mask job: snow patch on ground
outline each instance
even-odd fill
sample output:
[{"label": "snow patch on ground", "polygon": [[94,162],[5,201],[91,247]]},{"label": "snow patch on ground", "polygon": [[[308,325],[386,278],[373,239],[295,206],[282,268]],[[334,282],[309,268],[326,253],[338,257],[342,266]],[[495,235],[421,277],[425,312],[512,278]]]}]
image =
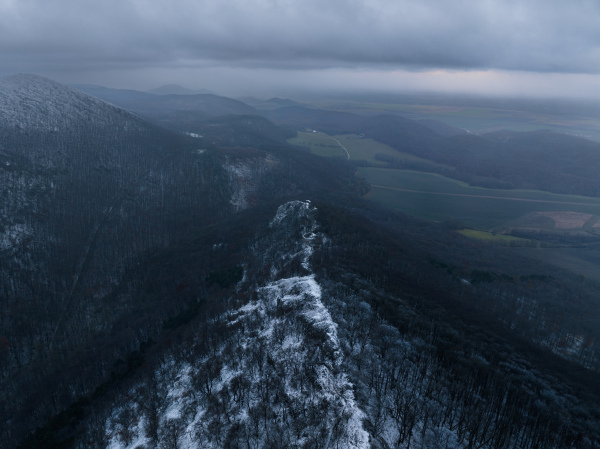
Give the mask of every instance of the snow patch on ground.
[{"label": "snow patch on ground", "polygon": [[191,380],[190,375],[192,368],[190,364],[185,364],[179,369],[179,373],[174,383],[168,391],[167,397],[170,401],[170,405],[166,411],[163,418],[165,421],[177,419],[181,418],[183,408],[187,394],[191,388]]},{"label": "snow patch on ground", "polygon": [[292,215],[305,216],[311,211],[316,210],[311,204],[310,200],[305,201],[291,201],[284,204],[279,207],[274,217],[268,226],[272,227],[276,226],[280,224],[286,219],[290,218]]},{"label": "snow patch on ground", "polygon": [[[294,306],[300,310],[302,315],[315,327],[326,332],[331,346],[334,350],[336,355],[335,361],[338,366],[341,362],[341,354],[339,340],[337,334],[337,326],[334,322],[329,312],[321,301],[321,286],[316,282],[314,274],[309,276],[284,279],[271,283],[263,287],[258,290],[264,301],[272,307],[276,306],[278,301],[284,305],[290,306]],[[257,304],[249,304],[245,307],[258,307]]]},{"label": "snow patch on ground", "polygon": [[33,231],[29,225],[23,224],[14,224],[5,227],[4,232],[0,232],[0,250],[8,250],[14,248],[18,246],[28,237],[33,236]]},{"label": "snow patch on ground", "polygon": [[232,195],[230,199],[230,203],[236,211],[241,211],[251,206],[255,200],[255,196],[258,192],[260,180],[271,168],[277,161],[268,155],[265,157],[256,157],[239,159],[237,158],[228,158],[224,166],[229,178],[232,189]]},{"label": "snow patch on ground", "polygon": [[230,201],[230,203],[236,211],[244,210],[250,206],[249,201],[249,197],[256,187],[253,178],[253,173],[250,166],[238,161],[232,163],[229,159],[225,167],[234,188]]}]

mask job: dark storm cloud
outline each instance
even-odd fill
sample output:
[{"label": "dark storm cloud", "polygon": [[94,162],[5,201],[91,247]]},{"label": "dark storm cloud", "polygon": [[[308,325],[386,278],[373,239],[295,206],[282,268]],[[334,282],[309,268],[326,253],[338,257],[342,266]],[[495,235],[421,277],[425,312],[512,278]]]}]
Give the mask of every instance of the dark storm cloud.
[{"label": "dark storm cloud", "polygon": [[55,70],[75,70],[158,67],[170,64],[190,67],[219,64],[253,67],[305,68],[326,67],[397,67],[416,70],[441,69],[493,69],[543,72],[596,73],[600,71],[600,10],[598,1],[454,0],[241,0],[0,0],[0,71],[33,70],[51,67]]}]

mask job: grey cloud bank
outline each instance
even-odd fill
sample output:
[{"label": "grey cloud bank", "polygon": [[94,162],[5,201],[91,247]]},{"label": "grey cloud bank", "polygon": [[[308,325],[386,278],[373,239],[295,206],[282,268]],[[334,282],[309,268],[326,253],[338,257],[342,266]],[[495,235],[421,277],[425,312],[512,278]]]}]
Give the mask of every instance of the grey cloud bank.
[{"label": "grey cloud bank", "polygon": [[515,73],[515,81],[525,72],[598,75],[600,70],[600,3],[596,1],[566,2],[562,1],[370,0],[289,1],[285,0],[195,0],[147,1],[137,0],[0,0],[0,74],[28,71],[52,76],[65,81],[95,81],[102,76],[114,83],[131,83],[137,77],[143,83],[159,82],[161,75],[177,77],[176,72],[205,76],[217,82],[233,70],[243,69],[249,73],[287,73],[292,78],[302,78],[299,72],[319,72],[312,80],[326,79],[328,73],[378,73],[383,75],[396,72],[467,71]]}]

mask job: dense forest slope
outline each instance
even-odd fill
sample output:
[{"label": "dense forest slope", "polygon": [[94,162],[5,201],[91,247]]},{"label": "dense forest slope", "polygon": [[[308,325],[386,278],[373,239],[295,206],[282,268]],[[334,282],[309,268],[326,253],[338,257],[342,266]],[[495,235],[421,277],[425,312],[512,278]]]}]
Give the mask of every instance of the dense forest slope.
[{"label": "dense forest slope", "polygon": [[[350,171],[318,162],[316,156],[295,152],[275,143],[264,149],[251,148],[248,139],[231,147],[157,127],[124,110],[51,81],[31,74],[0,79],[0,353],[0,377],[5,388],[0,413],[1,439],[9,441],[40,424],[78,396],[93,389],[107,373],[103,365],[135,347],[138,336],[155,333],[156,323],[139,319],[132,330],[121,325],[140,311],[132,302],[130,292],[140,281],[137,268],[149,252],[168,246],[195,228],[267,200],[306,191],[352,186]],[[147,312],[166,319],[178,304]],[[98,344],[108,343],[104,352]]]},{"label": "dense forest slope", "polygon": [[[164,325],[164,331],[157,341],[147,342],[114,368],[112,379],[86,401],[74,405],[45,430],[37,433],[22,447],[72,447],[78,441],[86,447],[320,447],[577,448],[599,447],[598,391],[593,385],[594,373],[576,375],[576,366],[538,349],[498,323],[496,313],[476,303],[493,299],[493,293],[464,287],[445,272],[427,269],[429,249],[422,244],[423,232],[407,219],[356,202],[350,197],[322,195],[315,201],[294,201],[246,210],[159,254],[149,268],[147,283],[140,293],[147,297],[186,298],[187,306]],[[381,226],[380,220],[403,228]]]}]

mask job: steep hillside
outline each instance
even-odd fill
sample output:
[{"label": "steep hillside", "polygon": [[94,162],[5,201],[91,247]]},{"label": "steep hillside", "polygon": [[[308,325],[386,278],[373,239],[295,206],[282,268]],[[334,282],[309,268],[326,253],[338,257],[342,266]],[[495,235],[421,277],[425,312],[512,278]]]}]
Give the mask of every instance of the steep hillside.
[{"label": "steep hillside", "polygon": [[[37,76],[21,75],[0,80],[0,303],[0,378],[6,387],[0,410],[0,438],[10,444],[76,398],[94,389],[106,374],[106,366],[139,344],[140,335],[155,335],[161,323],[181,305],[177,301],[158,310],[159,323],[133,319],[139,307],[132,295],[142,280],[138,267],[152,251],[170,246],[195,228],[199,228],[241,210],[280,197],[305,191],[352,186],[352,171],[315,164],[317,158],[272,144],[266,151],[243,146],[224,148],[206,139],[165,130],[112,105]],[[113,342],[105,352],[93,350],[103,341]],[[318,176],[322,170],[331,176]],[[122,323],[136,323],[130,328]]]},{"label": "steep hillside", "polygon": [[115,107],[71,89],[67,89],[59,84],[35,75],[17,75],[0,78],[0,126],[6,131],[12,129],[27,131],[43,131],[64,132],[70,127],[74,127],[86,123],[92,123],[97,126],[113,126],[117,123],[123,127],[132,126],[138,120],[121,110]]},{"label": "steep hillside", "polygon": [[[147,444],[217,447],[245,444],[258,448],[274,444],[280,447],[324,447],[335,446],[361,448],[368,447],[369,437],[362,424],[364,414],[354,400],[353,387],[342,367],[343,357],[335,323],[321,299],[321,287],[311,272],[310,257],[316,246],[323,245],[323,235],[318,233],[314,209],[309,202],[295,201],[282,205],[271,221],[264,238],[256,241],[254,249],[261,262],[250,268],[237,288],[241,300],[243,292],[254,291],[250,301],[243,301],[220,317],[214,328],[206,329],[214,337],[210,343],[200,337],[186,359],[173,358],[167,371],[150,374],[157,380],[153,416],[147,423],[156,422],[148,427],[143,417],[135,427],[131,426],[142,402],[115,404],[108,422],[107,443],[113,447],[126,447]],[[266,276],[255,271],[258,266],[269,271]]]}]

